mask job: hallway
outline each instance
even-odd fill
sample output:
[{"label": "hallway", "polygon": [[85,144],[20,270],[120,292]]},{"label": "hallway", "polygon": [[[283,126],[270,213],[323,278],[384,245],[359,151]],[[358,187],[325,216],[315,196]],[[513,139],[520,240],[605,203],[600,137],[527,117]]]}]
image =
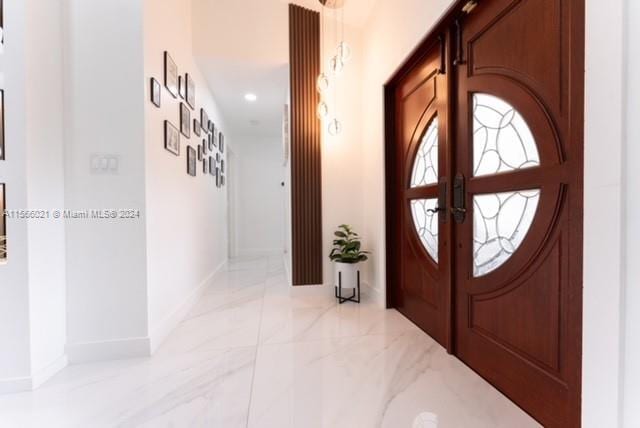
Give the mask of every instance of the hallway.
[{"label": "hallway", "polygon": [[440,427],[525,427],[538,425],[513,404],[394,310],[385,311],[367,303],[338,305],[326,295],[327,289],[292,289],[287,286],[280,257],[233,259],[218,275],[188,316],[152,358],[114,361],[70,366],[35,392],[0,396],[1,427],[90,427],[111,426],[136,427],[200,426],[213,427],[340,427],[410,427],[415,416],[422,412],[437,413]]}]

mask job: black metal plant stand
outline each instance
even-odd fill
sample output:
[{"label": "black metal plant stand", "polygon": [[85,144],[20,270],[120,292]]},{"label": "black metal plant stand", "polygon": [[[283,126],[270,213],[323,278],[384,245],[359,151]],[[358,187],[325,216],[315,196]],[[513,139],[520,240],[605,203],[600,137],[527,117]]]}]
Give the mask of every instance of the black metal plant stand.
[{"label": "black metal plant stand", "polygon": [[357,274],[357,285],[352,294],[352,296],[348,297],[342,297],[342,272],[338,272],[338,285],[334,287],[335,289],[335,296],[338,301],[340,305],[348,301],[354,302],[356,303],[360,303],[360,272],[358,269]]}]

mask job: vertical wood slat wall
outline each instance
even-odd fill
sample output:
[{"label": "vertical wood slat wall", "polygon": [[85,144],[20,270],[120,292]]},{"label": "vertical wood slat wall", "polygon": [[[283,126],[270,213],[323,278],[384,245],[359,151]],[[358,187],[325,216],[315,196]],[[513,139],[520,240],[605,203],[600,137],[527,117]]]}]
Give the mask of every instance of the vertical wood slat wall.
[{"label": "vertical wood slat wall", "polygon": [[319,13],[290,3],[289,8],[290,67],[291,127],[292,235],[292,273],[293,285],[307,285],[322,284],[323,276],[322,210],[321,141],[320,121],[315,114],[319,98],[316,86],[317,77],[320,72],[320,18]]}]

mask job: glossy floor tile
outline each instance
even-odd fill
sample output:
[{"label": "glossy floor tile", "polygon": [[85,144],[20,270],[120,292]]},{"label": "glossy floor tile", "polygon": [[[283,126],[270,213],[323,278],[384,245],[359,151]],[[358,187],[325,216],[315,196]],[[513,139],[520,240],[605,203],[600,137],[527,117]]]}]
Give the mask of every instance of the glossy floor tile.
[{"label": "glossy floor tile", "polygon": [[539,426],[521,410],[394,310],[384,310],[364,299],[362,304],[336,305],[329,289],[292,289],[287,285],[280,257],[255,257],[231,260],[180,324],[153,357],[70,366],[34,392],[0,396],[0,427],[395,427],[410,427],[418,415],[430,420],[429,427],[530,427]]}]

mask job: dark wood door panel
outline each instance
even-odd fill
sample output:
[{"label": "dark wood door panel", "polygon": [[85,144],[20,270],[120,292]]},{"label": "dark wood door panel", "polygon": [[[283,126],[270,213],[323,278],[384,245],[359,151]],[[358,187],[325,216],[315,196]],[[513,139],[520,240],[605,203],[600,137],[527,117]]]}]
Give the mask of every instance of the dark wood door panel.
[{"label": "dark wood door panel", "polygon": [[[457,1],[385,87],[387,191],[387,262],[389,302],[545,426],[580,427],[582,300],[582,240],[584,52],[584,0],[482,0],[469,13],[462,10],[468,1]],[[442,193],[447,188],[443,212],[438,213],[439,248],[437,262],[425,248],[415,227],[410,203],[423,200],[435,201]],[[438,117],[438,180],[416,187],[411,187],[412,168],[424,134],[433,118]]]},{"label": "dark wood door panel", "polygon": [[[396,219],[394,231],[394,258],[397,254],[396,286],[392,293],[393,305],[444,346],[450,346],[450,298],[451,291],[450,268],[450,226],[446,223],[440,223],[441,215],[429,213],[425,210],[437,208],[435,202],[439,196],[439,181],[446,179],[448,173],[447,134],[448,101],[447,96],[448,80],[442,69],[443,38],[427,49],[393,92],[394,106],[394,138],[397,143],[393,149],[394,166],[393,215]],[[436,165],[437,173],[432,168],[428,180],[412,182],[414,171],[419,155],[423,164],[427,161]],[[437,236],[437,248],[429,247],[432,253],[427,249],[428,243],[422,239],[426,236],[424,221],[428,221],[430,234],[435,231]],[[434,147],[427,156],[421,151],[426,146]]]}]

